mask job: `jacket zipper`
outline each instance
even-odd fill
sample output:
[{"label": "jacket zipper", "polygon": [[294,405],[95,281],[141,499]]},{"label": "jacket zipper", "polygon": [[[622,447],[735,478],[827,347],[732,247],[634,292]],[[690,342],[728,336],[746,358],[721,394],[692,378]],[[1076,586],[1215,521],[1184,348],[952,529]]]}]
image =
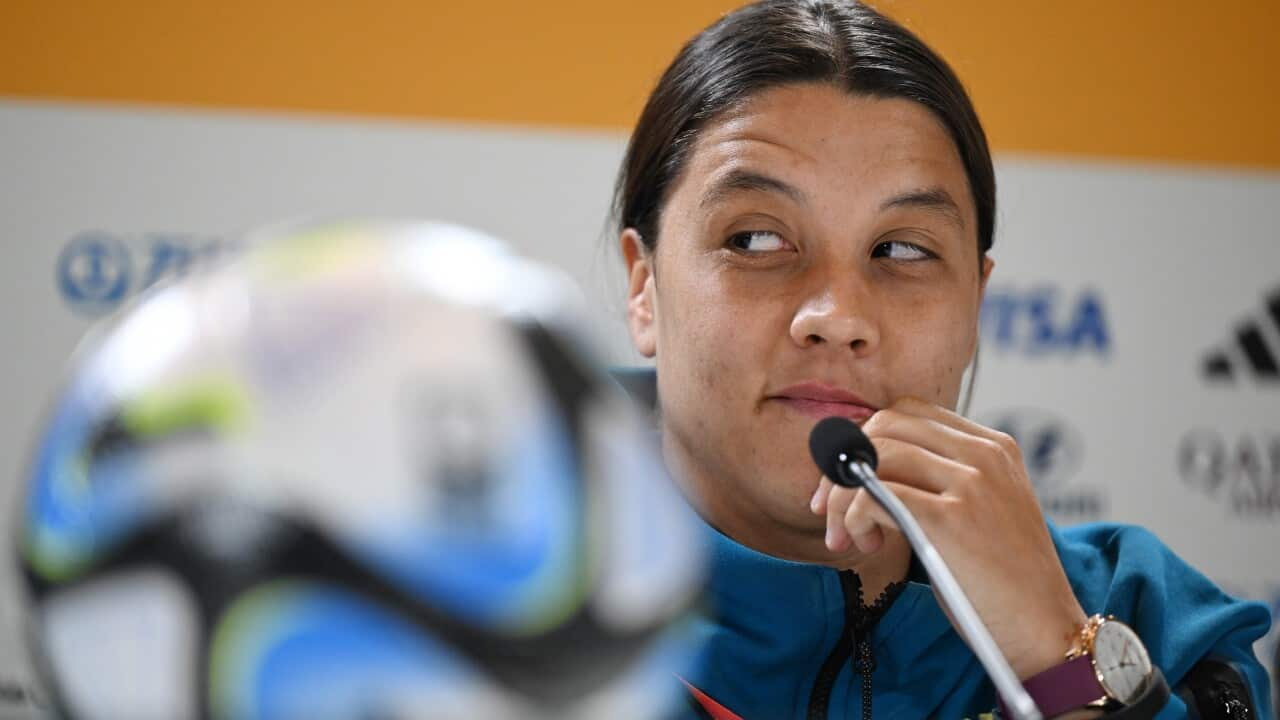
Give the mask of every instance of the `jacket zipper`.
[{"label": "jacket zipper", "polygon": [[852,659],[854,672],[862,676],[861,689],[861,696],[862,716],[863,720],[872,720],[872,695],[873,691],[872,678],[876,663],[872,647],[869,641],[870,627],[864,632],[859,632],[855,629],[852,634],[853,638],[854,653]]},{"label": "jacket zipper", "polygon": [[872,678],[876,665],[876,661],[870,639],[877,622],[905,586],[905,582],[891,583],[871,606],[864,606],[860,578],[853,571],[845,570],[838,573],[844,602],[845,625],[836,644],[822,664],[812,690],[806,716],[807,720],[826,720],[829,709],[830,695],[837,678],[846,661],[851,662],[852,671],[861,677],[861,707],[863,720],[872,720]]}]

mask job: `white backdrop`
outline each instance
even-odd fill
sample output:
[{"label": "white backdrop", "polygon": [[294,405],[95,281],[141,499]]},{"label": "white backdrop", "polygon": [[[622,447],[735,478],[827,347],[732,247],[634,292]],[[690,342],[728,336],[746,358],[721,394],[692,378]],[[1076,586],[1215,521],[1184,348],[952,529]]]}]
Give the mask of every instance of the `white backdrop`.
[{"label": "white backdrop", "polygon": [[[1062,523],[1102,519],[1143,524],[1230,591],[1280,608],[1280,377],[1271,371],[1280,343],[1280,176],[1004,157],[998,159],[1000,203],[995,272],[984,308],[982,354],[971,415],[1017,435],[1048,511]],[[66,357],[94,318],[150,282],[224,251],[242,231],[267,222],[313,214],[440,218],[466,224],[505,238],[525,254],[566,268],[601,309],[598,328],[613,362],[635,362],[621,323],[621,264],[604,233],[610,188],[626,139],[619,135],[204,112],[95,107],[0,101],[0,300],[5,344],[0,363],[0,515],[8,525],[31,438]],[[0,594],[0,713],[21,703],[16,581],[6,566]],[[1208,357],[1232,368],[1231,379],[1206,373]],[[1258,649],[1271,665],[1276,633]],[[0,555],[11,556],[8,527],[0,539]]]}]

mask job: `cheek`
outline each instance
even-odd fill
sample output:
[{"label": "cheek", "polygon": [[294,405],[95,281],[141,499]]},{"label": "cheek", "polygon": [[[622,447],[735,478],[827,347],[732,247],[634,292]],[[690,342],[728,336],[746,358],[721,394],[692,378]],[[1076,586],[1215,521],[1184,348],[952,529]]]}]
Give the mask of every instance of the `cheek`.
[{"label": "cheek", "polygon": [[949,302],[934,302],[896,323],[892,341],[898,352],[892,354],[902,358],[898,373],[889,367],[890,374],[901,382],[896,394],[913,396],[954,409],[958,401],[963,374],[971,359],[976,339],[976,311],[964,303],[953,300]]},{"label": "cheek", "polygon": [[660,312],[658,318],[659,347],[657,361],[660,372],[671,382],[671,390],[686,395],[689,399],[718,397],[726,395],[745,395],[752,378],[765,367],[773,344],[770,339],[777,334],[776,323],[761,314],[761,303],[739,293],[713,270],[694,276],[664,277],[660,283]]},{"label": "cheek", "polygon": [[691,282],[692,278],[678,278],[689,281],[679,283],[679,292],[662,293],[661,310],[658,316],[659,362],[677,375],[696,375],[704,385],[710,385],[723,369],[719,366],[725,359],[722,349],[731,336],[727,328],[734,324],[735,316],[733,309],[718,301],[711,282]]}]

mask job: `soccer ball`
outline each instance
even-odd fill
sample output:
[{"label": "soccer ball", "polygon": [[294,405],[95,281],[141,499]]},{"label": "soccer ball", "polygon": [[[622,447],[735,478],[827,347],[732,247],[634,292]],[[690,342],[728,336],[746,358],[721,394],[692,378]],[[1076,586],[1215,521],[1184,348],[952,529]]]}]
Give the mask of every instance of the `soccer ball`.
[{"label": "soccer ball", "polygon": [[271,229],[226,265],[154,290],[90,335],[77,353],[30,462],[18,547],[29,598],[29,632],[35,662],[63,714],[83,718],[653,717],[679,697],[676,676],[694,652],[687,621],[701,584],[704,559],[695,520],[661,467],[653,432],[594,363],[582,337],[581,300],[562,276],[515,256],[493,239],[460,227],[436,223],[336,222]]}]

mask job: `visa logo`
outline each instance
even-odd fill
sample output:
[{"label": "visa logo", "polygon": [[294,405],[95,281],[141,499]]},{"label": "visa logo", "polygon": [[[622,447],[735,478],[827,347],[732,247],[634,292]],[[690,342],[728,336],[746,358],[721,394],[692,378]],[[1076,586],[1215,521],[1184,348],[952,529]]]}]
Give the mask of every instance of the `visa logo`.
[{"label": "visa logo", "polygon": [[981,309],[981,333],[985,346],[993,346],[1000,351],[1035,355],[1093,353],[1105,356],[1111,348],[1112,338],[1102,296],[1089,288],[1070,296],[1057,287],[1042,286],[1022,290],[1010,288],[988,288]]}]

